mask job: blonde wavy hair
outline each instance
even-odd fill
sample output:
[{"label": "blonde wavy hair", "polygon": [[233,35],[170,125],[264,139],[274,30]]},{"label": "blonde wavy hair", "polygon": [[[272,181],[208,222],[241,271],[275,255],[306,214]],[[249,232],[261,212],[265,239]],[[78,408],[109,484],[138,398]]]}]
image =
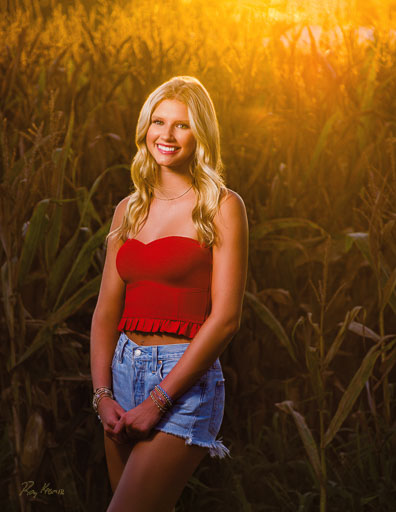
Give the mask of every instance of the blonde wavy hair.
[{"label": "blonde wavy hair", "polygon": [[177,99],[187,106],[191,129],[196,141],[196,150],[190,165],[189,171],[192,177],[192,185],[197,197],[196,203],[192,212],[192,219],[198,235],[199,243],[211,246],[216,243],[216,234],[213,220],[218,210],[222,194],[227,192],[223,177],[223,166],[220,153],[220,140],[218,123],[213,103],[207,91],[200,81],[195,78],[187,76],[179,76],[171,79],[160,86],[151,93],[142,107],[137,124],[135,141],[138,150],[131,164],[131,177],[135,189],[129,198],[122,223],[116,230],[112,231],[109,235],[124,240],[135,237],[147,217],[151,201],[154,195],[154,188],[157,184],[160,168],[149,151],[146,144],[146,135],[150,125],[153,112],[160,102],[166,99]]}]

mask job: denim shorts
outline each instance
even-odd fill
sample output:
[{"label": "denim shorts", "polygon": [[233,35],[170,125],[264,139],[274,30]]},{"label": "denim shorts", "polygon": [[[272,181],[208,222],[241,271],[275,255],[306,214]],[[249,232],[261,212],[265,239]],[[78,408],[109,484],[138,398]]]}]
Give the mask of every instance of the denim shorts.
[{"label": "denim shorts", "polygon": [[[202,377],[184,394],[176,400],[172,408],[164,414],[154,429],[183,438],[188,445],[196,445],[208,448],[211,456],[223,457],[229,455],[229,451],[223,444],[221,439],[216,439],[222,422],[224,411],[224,379],[219,359],[218,358]],[[121,333],[114,354],[112,362],[113,388],[114,398],[125,410],[129,410],[143,402],[149,395],[150,391],[169,373],[183,354],[190,343],[147,346],[138,345],[127,337],[125,333]]]}]

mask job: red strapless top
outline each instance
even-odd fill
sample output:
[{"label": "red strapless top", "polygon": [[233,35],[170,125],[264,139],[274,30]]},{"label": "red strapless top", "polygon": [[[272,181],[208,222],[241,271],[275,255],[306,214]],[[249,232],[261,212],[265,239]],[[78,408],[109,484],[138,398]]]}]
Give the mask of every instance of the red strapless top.
[{"label": "red strapless top", "polygon": [[118,251],[116,265],[120,276],[126,284],[125,307],[118,327],[120,331],[166,332],[193,338],[209,314],[211,307],[211,295],[212,253],[211,248],[203,246],[195,239],[181,236],[167,236],[145,244],[135,239],[127,239]]}]

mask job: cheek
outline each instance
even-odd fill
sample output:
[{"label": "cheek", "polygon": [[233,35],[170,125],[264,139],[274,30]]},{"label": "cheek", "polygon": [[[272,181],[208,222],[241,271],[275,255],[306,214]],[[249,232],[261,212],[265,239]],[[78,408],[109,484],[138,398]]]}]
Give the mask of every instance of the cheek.
[{"label": "cheek", "polygon": [[155,150],[155,135],[152,130],[149,129],[149,130],[146,135],[146,144],[148,152],[150,153],[153,158],[155,158],[155,154],[154,156]]},{"label": "cheek", "polygon": [[155,126],[153,125],[151,125],[148,130],[146,136],[146,144],[149,145],[153,145],[158,135],[156,132]]},{"label": "cheek", "polygon": [[146,134],[146,144],[149,145],[153,138],[152,135],[152,131],[150,127]]},{"label": "cheek", "polygon": [[195,151],[196,147],[196,141],[194,137],[190,137],[186,142],[186,144],[189,149],[191,153]]}]

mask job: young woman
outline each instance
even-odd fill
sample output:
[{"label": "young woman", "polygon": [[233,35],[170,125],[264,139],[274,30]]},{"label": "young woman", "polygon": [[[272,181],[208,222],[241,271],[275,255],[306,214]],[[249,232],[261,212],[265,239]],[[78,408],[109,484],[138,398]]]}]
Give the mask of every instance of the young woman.
[{"label": "young woman", "polygon": [[91,339],[91,368],[94,392],[94,406],[103,424],[106,457],[113,496],[107,512],[167,512],[172,510],[186,483],[205,454],[222,457],[229,451],[217,437],[223,417],[224,399],[224,379],[218,358],[239,328],[247,268],[248,227],[245,206],[239,195],[224,186],[217,119],[209,94],[197,79],[190,77],[176,77],[157,88],[146,100],[139,117],[136,136],[138,151],[130,168],[135,191],[119,203],[114,213],[100,291],[92,322]]}]

